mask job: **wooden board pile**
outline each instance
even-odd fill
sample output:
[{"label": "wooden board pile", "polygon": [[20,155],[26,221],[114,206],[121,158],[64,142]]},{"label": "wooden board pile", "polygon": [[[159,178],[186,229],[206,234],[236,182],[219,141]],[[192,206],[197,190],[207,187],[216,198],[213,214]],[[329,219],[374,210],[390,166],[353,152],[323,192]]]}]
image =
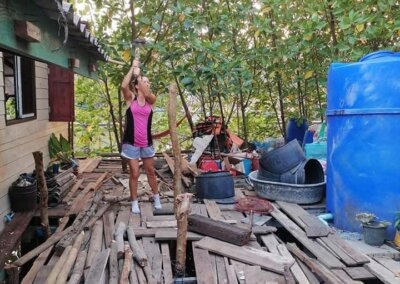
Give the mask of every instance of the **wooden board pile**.
[{"label": "wooden board pile", "polygon": [[[66,227],[70,217],[63,218],[56,232],[43,244],[14,262],[14,266],[20,267],[34,257],[38,256],[21,283],[78,283],[82,280],[87,283],[173,283],[176,277],[173,271],[174,257],[174,242],[177,238],[176,222],[170,197],[165,196],[162,210],[154,211],[151,202],[146,201],[147,194],[143,194],[140,204],[141,211],[139,215],[131,214],[129,204],[126,200],[127,190],[123,185],[124,179],[121,171],[110,174],[112,166],[107,162],[98,164],[106,171],[84,176],[84,180],[70,196],[70,213],[75,212],[77,216],[71,226]],[[274,211],[270,214],[284,229],[264,225],[265,220],[252,226],[252,233],[248,236],[242,231],[249,228],[249,224],[243,224],[246,214],[236,211],[231,207],[221,207],[211,200],[206,199],[204,203],[192,203],[191,210],[192,216],[202,216],[211,220],[237,227],[236,229],[221,227],[221,234],[229,231],[229,234],[215,238],[209,236],[212,232],[197,230],[187,234],[189,256],[187,261],[188,269],[192,266],[195,272],[188,271],[187,277],[195,277],[198,283],[312,283],[342,283],[357,284],[367,280],[378,279],[384,283],[399,283],[400,264],[394,259],[385,257],[385,254],[368,256],[337,236],[334,232],[298,205],[282,202],[274,203]],[[251,192],[235,189],[238,197]],[[144,183],[142,189],[145,193],[149,190]],[[282,234],[291,242],[283,241]],[[207,222],[201,217],[200,222]],[[391,257],[400,256],[394,253]]]}]

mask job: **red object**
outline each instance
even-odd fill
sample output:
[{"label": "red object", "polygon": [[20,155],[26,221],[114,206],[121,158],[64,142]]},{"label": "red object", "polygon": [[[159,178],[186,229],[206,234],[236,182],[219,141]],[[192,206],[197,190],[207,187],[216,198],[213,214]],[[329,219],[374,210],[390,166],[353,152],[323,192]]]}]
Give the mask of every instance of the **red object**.
[{"label": "red object", "polygon": [[251,159],[252,161],[252,170],[254,170],[254,171],[259,169],[259,158],[253,158]]},{"label": "red object", "polygon": [[218,165],[216,161],[209,159],[203,159],[200,164],[200,169],[207,171],[218,171]]},{"label": "red object", "polygon": [[241,212],[252,212],[250,211],[256,212],[262,214],[267,214],[273,211],[273,207],[271,203],[268,200],[262,199],[255,197],[250,196],[246,196],[239,199],[235,205],[235,209]]},{"label": "red object", "polygon": [[57,121],[70,122],[75,121],[74,112],[74,74],[72,70],[62,68],[55,65],[50,64],[49,67],[48,83],[49,85],[49,107],[50,105],[49,121]]}]

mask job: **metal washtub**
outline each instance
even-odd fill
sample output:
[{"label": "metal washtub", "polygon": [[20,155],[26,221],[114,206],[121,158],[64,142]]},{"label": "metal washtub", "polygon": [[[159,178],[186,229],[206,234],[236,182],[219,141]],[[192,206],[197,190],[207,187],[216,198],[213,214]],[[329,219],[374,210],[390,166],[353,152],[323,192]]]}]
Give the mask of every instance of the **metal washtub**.
[{"label": "metal washtub", "polygon": [[253,185],[257,195],[262,198],[279,201],[284,201],[293,203],[304,204],[308,204],[315,203],[321,201],[324,195],[325,191],[326,181],[321,183],[309,184],[291,184],[257,179],[258,171],[254,171],[249,174],[249,178]]}]

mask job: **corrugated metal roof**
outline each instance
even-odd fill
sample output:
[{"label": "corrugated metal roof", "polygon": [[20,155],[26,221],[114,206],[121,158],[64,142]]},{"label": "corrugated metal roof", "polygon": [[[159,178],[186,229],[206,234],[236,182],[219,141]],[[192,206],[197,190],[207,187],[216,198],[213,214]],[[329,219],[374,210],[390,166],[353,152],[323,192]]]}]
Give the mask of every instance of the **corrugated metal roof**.
[{"label": "corrugated metal roof", "polygon": [[[75,14],[73,9],[73,5],[67,2],[62,1],[58,0],[33,0],[46,14],[50,19],[55,21],[58,25],[60,21],[61,23],[66,20],[68,27],[68,40],[72,40],[82,47],[86,49],[98,59],[100,60],[107,61],[108,57],[106,53],[97,40],[95,36],[90,33],[89,27],[88,23],[82,20],[80,16]],[[65,16],[65,19],[60,12],[61,8]]]}]

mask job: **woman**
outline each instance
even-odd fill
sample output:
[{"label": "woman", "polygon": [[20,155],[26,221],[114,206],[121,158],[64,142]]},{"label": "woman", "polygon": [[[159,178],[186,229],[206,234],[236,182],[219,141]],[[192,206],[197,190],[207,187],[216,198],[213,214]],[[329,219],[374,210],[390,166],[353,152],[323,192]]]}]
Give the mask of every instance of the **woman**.
[{"label": "woman", "polygon": [[137,197],[137,189],[139,174],[139,160],[143,160],[143,166],[146,173],[148,181],[153,193],[154,208],[161,209],[161,205],[160,200],[157,182],[153,165],[155,152],[152,144],[151,131],[152,113],[153,115],[152,107],[156,100],[156,96],[151,92],[148,78],[140,75],[139,61],[135,59],[129,71],[123,79],[121,87],[123,95],[128,105],[126,113],[126,122],[122,148],[121,156],[129,160],[130,175],[129,184],[132,204],[131,209],[133,213],[140,213]]}]

